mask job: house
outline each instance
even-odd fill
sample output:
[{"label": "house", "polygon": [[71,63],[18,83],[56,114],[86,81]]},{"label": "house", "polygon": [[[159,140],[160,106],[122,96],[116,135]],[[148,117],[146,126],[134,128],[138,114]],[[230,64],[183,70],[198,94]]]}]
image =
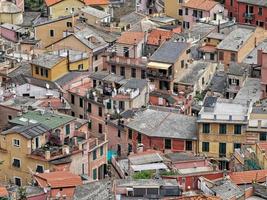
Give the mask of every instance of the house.
[{"label": "house", "polygon": [[165,14],[168,16],[178,20],[181,22],[182,22],[183,18],[183,12],[182,5],[188,1],[189,0],[182,0],[178,1],[174,0],[167,0],[165,3],[164,1],[165,5]]},{"label": "house", "polygon": [[154,197],[161,198],[159,197],[169,198],[181,196],[181,191],[176,180],[172,180],[150,179],[129,180],[125,179],[119,179],[114,181],[113,186],[113,191],[115,195],[120,197],[121,198],[127,198],[127,196],[136,197],[142,197],[146,196],[149,198]]},{"label": "house", "polygon": [[38,173],[34,174],[34,180],[37,184],[37,185],[45,190],[47,190],[48,187],[49,189],[48,196],[46,197],[51,198],[56,198],[60,197],[67,198],[71,198],[74,196],[75,188],[80,185],[82,185],[82,181],[80,176],[67,172],[63,171],[61,172],[60,172]]},{"label": "house", "polygon": [[227,70],[227,66],[228,68],[230,62],[236,62],[241,63],[246,57],[248,53],[254,49],[258,41],[259,43],[263,38],[262,32],[260,29],[256,29],[248,26],[244,27],[241,26],[229,33],[217,46],[218,56],[218,60],[226,65],[225,67]]},{"label": "house", "polygon": [[146,57],[142,57],[144,52],[144,44],[146,40],[146,38],[145,33],[141,32],[124,32],[117,40],[114,48],[114,52],[112,52],[110,56],[106,57],[107,66],[107,70],[113,73],[118,75],[123,76],[127,79],[131,78],[144,79],[145,79],[146,75],[146,69],[145,71],[146,63]]},{"label": "house", "polygon": [[267,95],[267,78],[266,80],[267,68],[266,61],[267,55],[264,50],[257,50],[257,65],[260,66],[261,80],[261,86],[262,96],[264,99]]},{"label": "house", "polygon": [[175,40],[174,41],[170,40],[161,45],[152,55],[149,59],[147,66],[147,76],[150,80],[155,89],[162,90],[167,90],[174,91],[174,80],[182,76],[182,74],[186,72],[188,63],[187,63],[190,58],[190,45],[185,42],[179,42]]},{"label": "house", "polygon": [[85,22],[91,25],[99,26],[102,25],[109,24],[111,20],[111,16],[110,14],[103,11],[90,6],[87,6],[81,9],[79,14],[81,19]]},{"label": "house", "polygon": [[41,48],[45,48],[50,45],[65,37],[67,35],[66,32],[71,32],[73,31],[73,27],[76,25],[76,21],[77,15],[66,15],[68,16],[59,17],[61,18],[47,20],[43,22],[42,21],[34,25],[34,34],[35,40],[40,40],[39,47]]},{"label": "house", "polygon": [[27,37],[29,34],[25,29],[19,26],[12,24],[5,23],[0,25],[0,35],[4,38],[12,42],[16,43],[20,41],[23,37]]},{"label": "house", "polygon": [[226,0],[225,2],[225,6],[228,11],[228,15],[230,18],[234,18],[238,23],[243,24],[250,24],[256,26],[262,27],[262,28],[266,29],[265,20],[266,16],[267,8],[266,2],[262,1],[258,1],[240,0]]},{"label": "house", "polygon": [[174,112],[168,112],[154,109],[150,107],[148,109],[139,112],[134,115],[136,116],[125,125],[128,127],[128,134],[131,133],[132,139],[133,152],[141,151],[143,150],[154,149],[165,152],[179,152],[188,151],[195,152],[196,148],[196,119],[195,117],[178,114]]},{"label": "house", "polygon": [[31,62],[32,76],[35,78],[43,80],[53,81],[61,77],[67,73],[68,73],[69,69],[68,62],[68,58],[62,56],[46,53],[44,53],[33,59]]},{"label": "house", "polygon": [[205,18],[211,18],[215,20],[216,20],[216,14],[219,13],[223,13],[224,11],[224,7],[219,2],[211,0],[190,0],[188,1],[182,5],[183,23],[183,28],[186,29],[190,29],[191,25],[200,19]]},{"label": "house", "polygon": [[101,37],[99,33],[97,33],[92,29],[89,27],[85,27],[72,34],[69,34],[65,37],[52,43],[48,46],[47,47],[48,50],[57,51],[55,50],[69,49],[75,51],[85,52],[89,56],[90,70],[93,71],[97,71],[102,69],[103,67],[103,61],[102,57],[103,53],[108,46],[108,43]]},{"label": "house", "polygon": [[212,158],[218,160],[220,169],[227,169],[228,167],[230,155],[234,152],[234,149],[241,148],[242,145],[246,143],[246,128],[248,116],[248,109],[247,104],[243,104],[239,102],[235,102],[223,99],[219,99],[215,97],[207,97],[204,102],[204,104],[199,113],[199,116],[197,121],[198,127],[198,140],[199,138],[198,152],[202,154]]},{"label": "house", "polygon": [[23,10],[22,10],[16,5],[12,2],[10,1],[4,0],[0,2],[0,22],[3,23],[15,24],[18,25],[23,23]]}]

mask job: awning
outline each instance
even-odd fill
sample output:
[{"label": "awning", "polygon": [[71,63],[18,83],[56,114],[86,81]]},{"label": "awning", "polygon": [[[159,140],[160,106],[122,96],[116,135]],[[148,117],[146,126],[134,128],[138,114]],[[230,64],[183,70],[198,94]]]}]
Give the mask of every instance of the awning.
[{"label": "awning", "polygon": [[160,69],[168,70],[167,69],[172,65],[170,64],[156,62],[149,62],[147,68]]}]

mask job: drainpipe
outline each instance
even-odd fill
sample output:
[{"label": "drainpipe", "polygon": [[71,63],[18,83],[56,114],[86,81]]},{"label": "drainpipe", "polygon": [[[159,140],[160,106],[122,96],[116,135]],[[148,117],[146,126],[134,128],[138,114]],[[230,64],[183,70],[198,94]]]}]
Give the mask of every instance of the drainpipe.
[{"label": "drainpipe", "polygon": [[67,65],[68,71],[70,71],[70,67],[69,56],[69,50],[67,50]]}]

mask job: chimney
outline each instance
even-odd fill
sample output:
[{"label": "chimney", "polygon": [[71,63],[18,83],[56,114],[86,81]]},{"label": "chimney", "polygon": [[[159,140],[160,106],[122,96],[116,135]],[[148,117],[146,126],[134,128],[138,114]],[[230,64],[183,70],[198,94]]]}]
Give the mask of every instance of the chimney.
[{"label": "chimney", "polygon": [[159,47],[160,46],[162,41],[162,37],[160,33],[158,43]]},{"label": "chimney", "polygon": [[220,33],[220,20],[218,20],[217,32]]},{"label": "chimney", "polygon": [[257,64],[261,66],[262,64],[262,58],[263,50],[262,49],[258,49],[257,52]]}]

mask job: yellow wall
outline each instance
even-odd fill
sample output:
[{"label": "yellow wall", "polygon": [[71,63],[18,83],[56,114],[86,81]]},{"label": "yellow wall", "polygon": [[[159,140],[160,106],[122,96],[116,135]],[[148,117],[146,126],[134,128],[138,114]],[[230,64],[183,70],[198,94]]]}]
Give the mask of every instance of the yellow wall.
[{"label": "yellow wall", "polygon": [[[48,77],[44,76],[41,76],[40,69],[39,70],[39,74],[36,74],[35,69],[35,65],[32,65],[32,76],[38,79],[53,81],[56,80],[61,77],[67,73],[68,73],[67,58],[65,58],[65,59],[53,67],[54,68],[48,69]],[[41,68],[40,66],[39,68]]]},{"label": "yellow wall", "polygon": [[[55,19],[59,17],[64,16],[70,15],[73,8],[74,8],[74,12],[77,12],[79,8],[80,8],[84,7],[84,3],[78,0],[64,0],[49,7],[49,16],[51,19]],[[67,11],[66,9],[67,7]]]},{"label": "yellow wall", "polygon": [[[35,29],[35,38],[36,40],[40,40],[40,44],[41,48],[44,48],[53,43],[63,38],[63,32],[65,32],[67,30],[71,30],[74,28],[68,27],[67,26],[67,22],[71,22],[73,27],[77,21],[71,17],[70,17],[66,19],[59,20],[45,24],[37,26],[33,29]],[[52,38],[50,35],[50,30],[54,30],[54,35]],[[74,18],[76,18],[75,16]]]},{"label": "yellow wall", "polygon": [[20,13],[16,13],[12,14],[8,13],[1,13],[0,16],[0,22],[3,23],[18,24],[18,25],[23,23],[23,17],[22,12]]},{"label": "yellow wall", "polygon": [[199,137],[199,152],[202,153],[202,146],[202,142],[209,142],[209,152],[203,152],[204,153],[211,157],[219,157],[219,143],[226,143],[226,157],[230,157],[234,150],[233,147],[234,143],[239,143],[244,144],[246,141],[246,135],[243,129],[241,134],[234,134],[234,124],[227,124],[227,130],[226,134],[219,134],[219,124],[217,123],[211,123],[210,126],[210,133],[206,134],[207,133],[202,133],[202,123],[198,123]]},{"label": "yellow wall", "polygon": [[181,7],[182,4],[178,2],[180,1],[177,0],[165,0],[165,13],[166,15],[179,20],[182,21],[183,19],[183,17],[181,16],[179,16],[178,11]]},{"label": "yellow wall", "polygon": [[[26,138],[19,134],[15,133],[10,133],[12,134],[4,135],[0,135],[1,144],[1,148],[6,147],[7,152],[0,151],[0,159],[5,161],[4,162],[0,167],[0,181],[8,182],[9,181],[14,181],[14,177],[18,177],[21,178],[22,184],[24,185],[30,182],[31,180],[31,173],[29,172],[36,172],[37,163],[39,165],[40,165],[44,166],[44,170],[49,169],[49,165],[48,162],[37,160],[32,159],[26,156],[31,152],[31,142],[31,141],[26,139]],[[21,168],[17,168],[12,166],[13,158],[21,159],[20,160]],[[17,147],[13,146],[13,139],[19,139],[20,141],[20,147]],[[40,144],[44,144],[45,138],[44,134],[43,136],[40,136]],[[35,143],[32,143],[33,147]]]},{"label": "yellow wall", "polygon": [[73,70],[75,70],[73,71],[78,70],[78,66],[81,64],[83,65],[83,69],[80,71],[88,71],[89,69],[89,65],[90,67],[89,63],[89,59],[87,59],[89,58],[85,59],[73,62],[74,63],[70,63],[70,68],[71,72]]}]

